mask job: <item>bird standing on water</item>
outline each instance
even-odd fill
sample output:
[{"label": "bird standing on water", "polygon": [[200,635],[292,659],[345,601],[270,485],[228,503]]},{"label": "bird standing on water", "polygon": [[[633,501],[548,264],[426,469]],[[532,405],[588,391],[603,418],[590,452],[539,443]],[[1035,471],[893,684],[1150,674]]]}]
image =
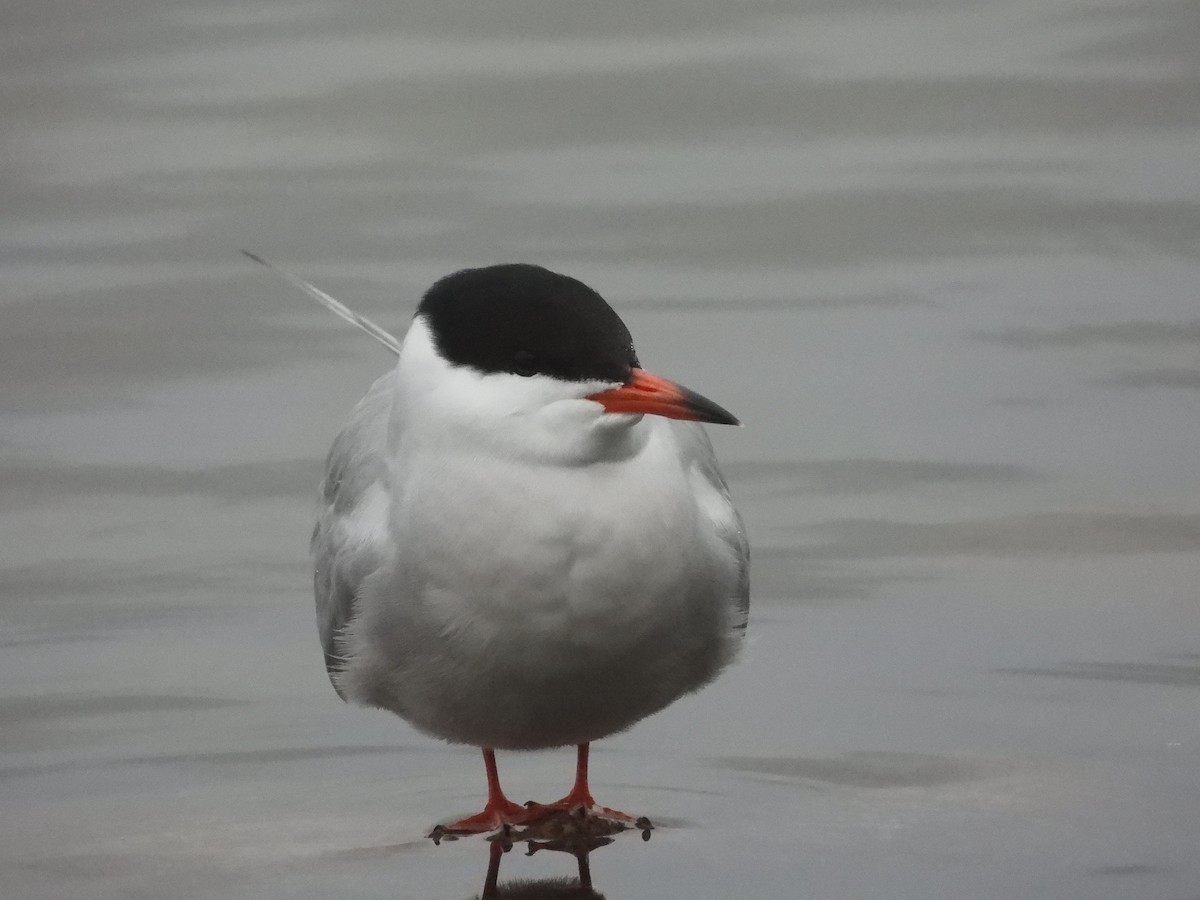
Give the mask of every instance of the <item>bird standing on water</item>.
[{"label": "bird standing on water", "polygon": [[[748,543],[701,423],[738,424],[734,417],[702,396],[641,369],[627,327],[597,292],[576,280],[533,265],[513,264],[463,270],[441,279],[426,294],[402,343],[293,276],[287,276],[398,352],[398,366],[375,382],[332,445],[322,489],[323,506],[312,541],[319,631],[330,679],[344,700],[391,710],[427,734],[483,749],[489,796],[482,812],[436,829],[441,833],[474,833],[533,822],[556,811],[579,809],[622,822],[632,817],[595,805],[587,781],[588,743],[626,728],[708,682],[736,655],[748,611]],[[575,785],[560,802],[519,806],[500,787],[494,752],[568,746],[578,746]]]}]

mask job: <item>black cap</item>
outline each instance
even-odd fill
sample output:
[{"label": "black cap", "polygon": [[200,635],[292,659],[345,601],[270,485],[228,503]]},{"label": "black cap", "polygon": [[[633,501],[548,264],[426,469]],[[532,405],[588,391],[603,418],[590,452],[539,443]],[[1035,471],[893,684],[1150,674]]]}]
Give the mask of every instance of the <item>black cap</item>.
[{"label": "black cap", "polygon": [[624,384],[638,363],[630,332],[601,295],[577,280],[531,264],[504,264],[458,271],[439,280],[426,293],[415,314],[426,318],[439,354],[453,365],[468,366],[484,373],[508,372],[524,376],[542,374],[569,381],[599,381]]}]

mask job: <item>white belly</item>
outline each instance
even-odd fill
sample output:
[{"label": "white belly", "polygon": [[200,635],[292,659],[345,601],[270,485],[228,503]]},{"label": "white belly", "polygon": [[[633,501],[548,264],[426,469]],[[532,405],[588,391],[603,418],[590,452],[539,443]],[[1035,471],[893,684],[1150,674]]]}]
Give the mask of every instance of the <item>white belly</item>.
[{"label": "white belly", "polygon": [[622,462],[569,469],[466,459],[438,459],[435,478],[406,484],[403,504],[393,508],[394,557],[365,586],[345,644],[350,658],[340,684],[352,699],[393,710],[422,730],[454,742],[513,749],[587,742],[623,729],[709,681],[736,650],[733,603],[738,566],[693,497],[686,472],[670,464],[672,445],[666,440],[651,441],[643,454]]}]

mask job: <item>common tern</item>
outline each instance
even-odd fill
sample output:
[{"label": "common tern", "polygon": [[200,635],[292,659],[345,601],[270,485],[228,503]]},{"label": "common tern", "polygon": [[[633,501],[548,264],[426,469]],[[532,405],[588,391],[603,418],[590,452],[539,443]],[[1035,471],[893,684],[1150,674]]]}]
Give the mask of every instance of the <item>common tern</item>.
[{"label": "common tern", "polygon": [[[286,270],[281,274],[397,353],[398,363],[359,401],[328,455],[312,549],[318,628],[329,678],[344,701],[391,710],[428,735],[481,748],[487,775],[487,801],[481,813],[437,827],[435,834],[480,833],[536,821],[555,812],[584,810],[624,823],[634,818],[595,804],[588,785],[588,744],[621,731],[709,682],[737,655],[750,604],[748,539],[701,423],[738,424],[733,416],[707,398],[641,368],[629,330],[603,297],[580,281],[530,264],[503,264],[458,271],[439,280],[425,294],[402,342]],[[576,745],[575,786],[556,803],[519,805],[504,796],[496,769],[495,749],[525,750]]]}]

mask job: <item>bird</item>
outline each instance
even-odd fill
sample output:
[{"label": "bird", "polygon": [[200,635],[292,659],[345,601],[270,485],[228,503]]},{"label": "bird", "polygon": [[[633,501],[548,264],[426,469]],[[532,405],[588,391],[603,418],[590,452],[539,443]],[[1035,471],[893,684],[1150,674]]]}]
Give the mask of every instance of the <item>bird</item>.
[{"label": "bird", "polygon": [[[706,685],[739,654],[749,611],[749,547],[746,531],[701,423],[739,425],[738,420],[712,400],[642,368],[630,332],[602,295],[578,280],[529,263],[509,263],[459,270],[440,279],[424,294],[401,341],[285,269],[281,274],[397,353],[396,366],[375,381],[336,437],[328,454],[311,545],[318,630],[328,676],[339,696],[350,703],[392,711],[428,736],[481,749],[488,794],[482,812],[438,826],[430,836],[482,833],[523,825],[560,812],[581,811],[618,822],[649,822],[595,803],[588,781],[588,748]],[[495,752],[576,747],[575,781],[566,796],[552,803],[516,804],[501,789]]]}]

